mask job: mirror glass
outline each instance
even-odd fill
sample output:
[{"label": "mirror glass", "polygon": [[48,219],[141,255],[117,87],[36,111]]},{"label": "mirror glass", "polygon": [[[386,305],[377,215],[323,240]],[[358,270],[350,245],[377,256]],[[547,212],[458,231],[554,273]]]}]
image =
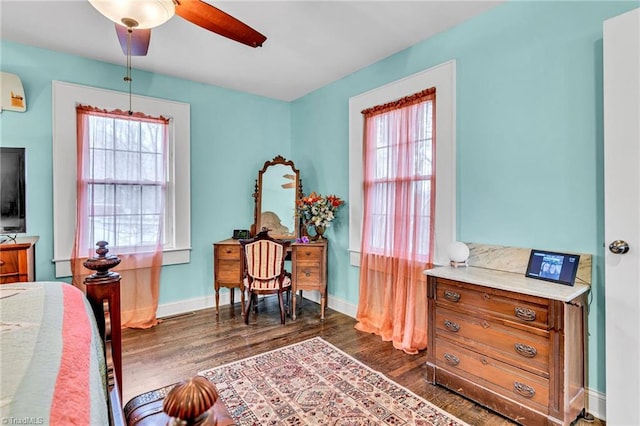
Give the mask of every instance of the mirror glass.
[{"label": "mirror glass", "polygon": [[278,156],[271,161],[267,161],[259,173],[254,196],[256,200],[255,215],[255,231],[259,232],[264,226],[270,230],[269,235],[279,239],[295,239],[299,234],[299,220],[295,216],[296,201],[301,197],[302,190],[298,171],[292,162]]}]

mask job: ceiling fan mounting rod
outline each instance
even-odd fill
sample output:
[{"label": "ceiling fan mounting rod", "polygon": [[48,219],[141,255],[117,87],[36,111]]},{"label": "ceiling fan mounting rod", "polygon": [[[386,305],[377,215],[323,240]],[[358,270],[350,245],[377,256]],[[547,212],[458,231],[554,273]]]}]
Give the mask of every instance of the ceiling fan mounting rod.
[{"label": "ceiling fan mounting rod", "polygon": [[[127,37],[127,74],[124,78],[124,81],[128,83],[129,95],[129,107],[128,114],[133,116],[132,105],[132,93],[131,62],[131,39],[133,30],[131,25],[130,27],[128,24],[127,29],[128,36]],[[133,20],[132,21],[137,25],[137,21]],[[123,18],[122,20],[124,24],[124,20],[129,18]]]}]

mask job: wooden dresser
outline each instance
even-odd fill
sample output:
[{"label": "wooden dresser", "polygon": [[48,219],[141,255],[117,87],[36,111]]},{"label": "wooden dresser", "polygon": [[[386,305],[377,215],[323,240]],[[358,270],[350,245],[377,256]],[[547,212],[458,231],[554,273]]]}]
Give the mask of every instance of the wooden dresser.
[{"label": "wooden dresser", "polygon": [[22,237],[15,240],[9,240],[0,244],[0,284],[6,284],[20,282],[35,281],[35,245],[39,238],[37,237]]},{"label": "wooden dresser", "polygon": [[585,414],[585,348],[587,324],[587,294],[590,286],[583,284],[568,286],[527,278],[518,274],[471,267],[456,268],[438,267],[424,272],[428,277],[428,312],[429,316],[427,378],[430,382],[447,387],[519,423],[527,425],[570,424],[579,416]]},{"label": "wooden dresser", "polygon": [[[303,290],[314,290],[320,292],[321,319],[324,319],[324,311],[326,304],[327,282],[327,253],[328,243],[326,239],[307,244],[295,243],[286,248],[291,259],[292,289],[294,295]],[[243,262],[241,254],[241,247],[238,240],[228,239],[213,243],[214,281],[214,285],[216,308],[216,315],[219,311],[219,291],[222,287],[231,289],[229,302],[234,303],[234,289],[238,288],[241,292],[241,301],[242,313],[244,313],[244,286],[242,280]],[[292,319],[296,319],[296,296],[292,303]]]}]

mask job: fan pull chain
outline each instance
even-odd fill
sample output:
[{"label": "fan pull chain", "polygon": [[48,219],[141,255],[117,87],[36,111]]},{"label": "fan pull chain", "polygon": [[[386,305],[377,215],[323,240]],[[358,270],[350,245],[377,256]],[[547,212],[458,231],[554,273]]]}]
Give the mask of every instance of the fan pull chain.
[{"label": "fan pull chain", "polygon": [[132,105],[132,83],[131,72],[132,74],[131,67],[131,57],[132,31],[133,31],[131,27],[127,27],[127,32],[127,74],[124,79],[124,81],[128,82],[129,94],[129,109],[128,114],[133,116]]}]

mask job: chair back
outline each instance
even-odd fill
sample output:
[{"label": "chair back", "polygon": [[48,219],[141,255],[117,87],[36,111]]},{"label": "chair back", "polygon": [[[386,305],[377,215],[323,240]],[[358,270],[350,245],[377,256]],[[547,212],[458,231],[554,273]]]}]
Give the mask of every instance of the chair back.
[{"label": "chair back", "polygon": [[268,236],[266,232],[262,232],[252,239],[240,241],[243,253],[245,269],[245,277],[248,278],[248,282],[250,289],[275,290],[281,288],[285,274],[284,264],[285,256],[285,248],[288,242],[274,239]]}]

